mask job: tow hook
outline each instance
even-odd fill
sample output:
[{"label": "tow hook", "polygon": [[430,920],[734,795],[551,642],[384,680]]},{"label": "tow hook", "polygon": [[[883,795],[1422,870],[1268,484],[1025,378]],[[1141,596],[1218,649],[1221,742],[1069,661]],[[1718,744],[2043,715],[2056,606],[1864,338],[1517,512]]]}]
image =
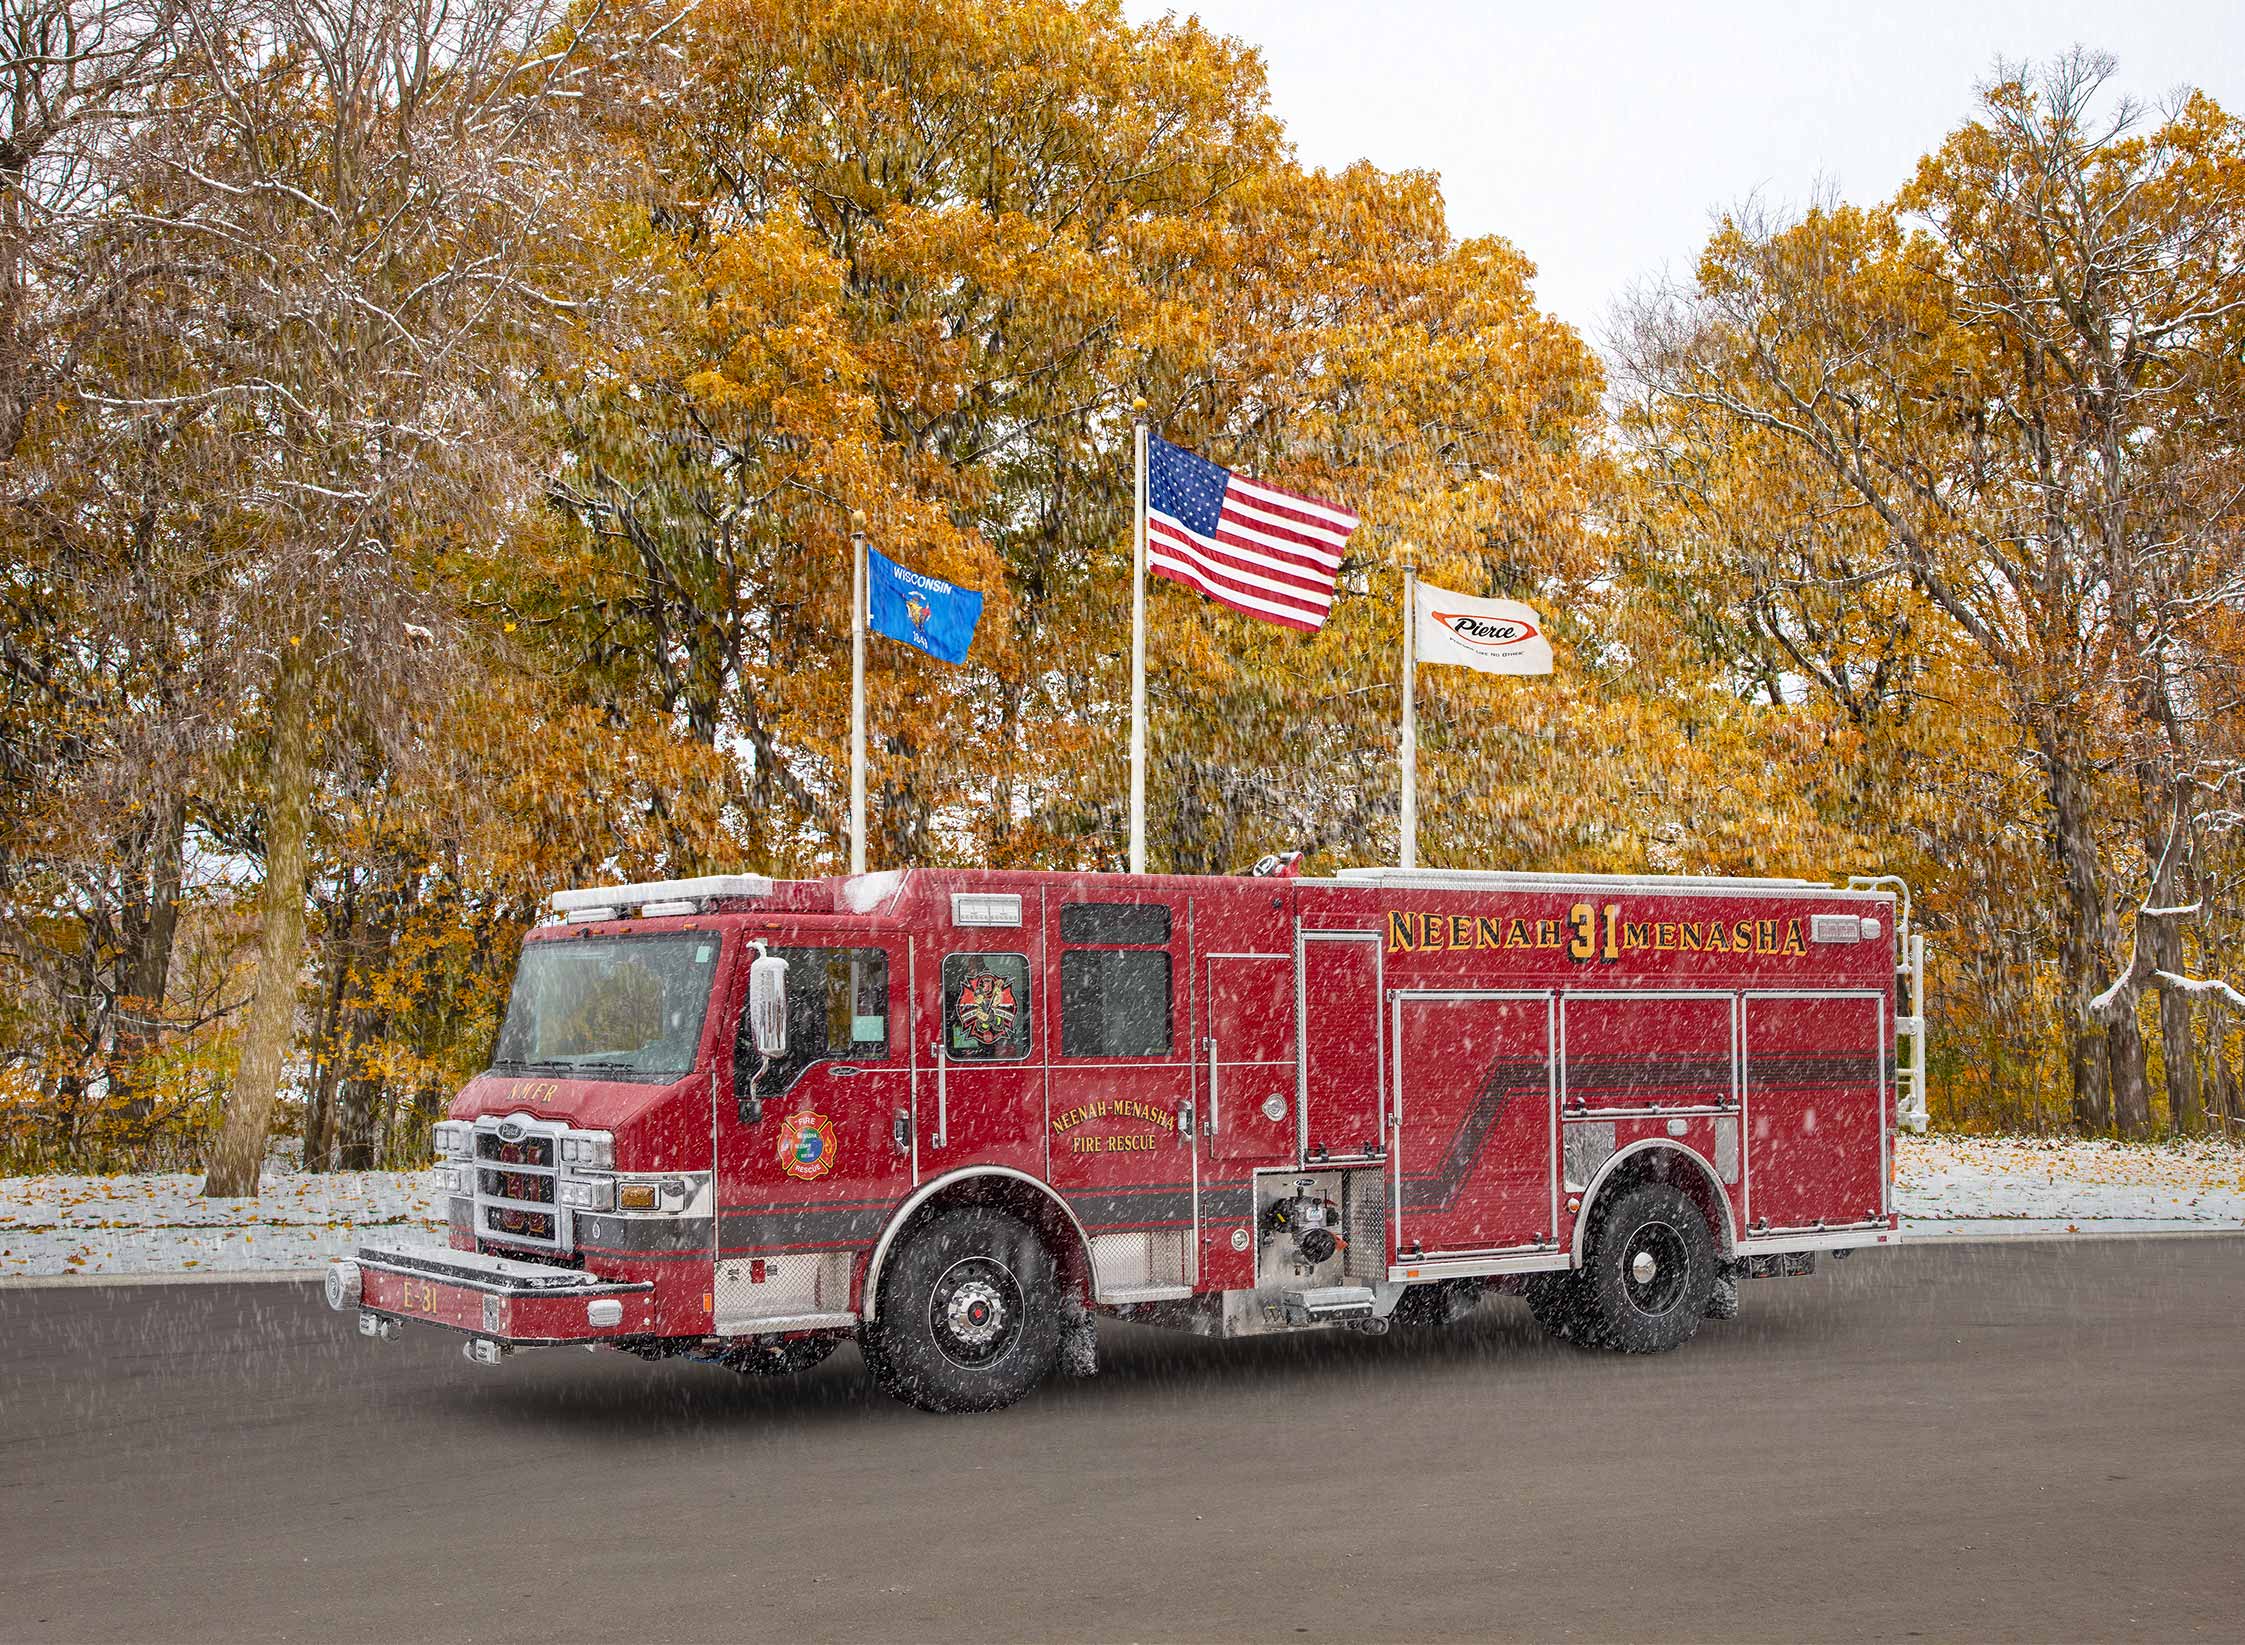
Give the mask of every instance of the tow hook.
[{"label": "tow hook", "polygon": [[512,1350],[510,1346],[488,1338],[476,1337],[462,1344],[463,1356],[477,1365],[492,1366],[498,1365]]},{"label": "tow hook", "polygon": [[357,1325],[359,1335],[365,1338],[384,1341],[394,1341],[400,1336],[402,1327],[397,1319],[362,1311],[358,1317]]}]

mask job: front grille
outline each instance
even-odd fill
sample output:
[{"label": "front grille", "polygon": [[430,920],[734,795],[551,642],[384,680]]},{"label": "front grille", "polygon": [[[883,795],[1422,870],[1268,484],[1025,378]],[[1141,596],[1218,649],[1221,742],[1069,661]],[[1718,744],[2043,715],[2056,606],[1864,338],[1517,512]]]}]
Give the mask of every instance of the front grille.
[{"label": "front grille", "polygon": [[560,1127],[550,1122],[503,1122],[523,1133],[511,1139],[500,1134],[500,1122],[478,1122],[475,1134],[474,1230],[479,1240],[551,1250],[563,1249],[569,1243],[565,1212],[557,1205],[555,1157]]},{"label": "front grille", "polygon": [[554,1143],[552,1137],[527,1137],[520,1141],[509,1143],[494,1133],[479,1133],[477,1139],[478,1159],[504,1164],[551,1168]]}]

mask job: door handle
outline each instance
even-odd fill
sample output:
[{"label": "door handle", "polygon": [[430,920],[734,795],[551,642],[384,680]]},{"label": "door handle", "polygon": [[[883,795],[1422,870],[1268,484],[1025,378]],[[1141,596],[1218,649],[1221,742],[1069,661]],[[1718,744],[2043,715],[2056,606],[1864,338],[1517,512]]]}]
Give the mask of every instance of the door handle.
[{"label": "door handle", "polygon": [[1192,1145],[1194,1122],[1193,1106],[1191,1102],[1181,1100],[1176,1106],[1175,1124],[1180,1146],[1189,1149]]},{"label": "door handle", "polygon": [[937,1095],[937,1113],[935,1129],[930,1141],[931,1150],[944,1148],[947,1141],[947,1059],[943,1042],[939,1039],[931,1044],[930,1048],[935,1062]]},{"label": "door handle", "polygon": [[1213,1137],[1220,1132],[1220,1111],[1218,1091],[1219,1078],[1218,1063],[1218,1042],[1214,1036],[1208,1036],[1206,1042],[1208,1057],[1209,1095],[1208,1113],[1205,1126],[1204,1134]]}]

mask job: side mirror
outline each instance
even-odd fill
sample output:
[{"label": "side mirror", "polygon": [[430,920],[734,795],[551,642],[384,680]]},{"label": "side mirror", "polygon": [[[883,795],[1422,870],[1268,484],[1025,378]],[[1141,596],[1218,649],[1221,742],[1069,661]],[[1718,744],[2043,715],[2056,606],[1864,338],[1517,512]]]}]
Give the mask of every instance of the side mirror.
[{"label": "side mirror", "polygon": [[753,1042],[759,1055],[767,1059],[783,1057],[787,1052],[788,1024],[786,989],[788,965],[785,959],[764,954],[753,962],[750,969],[748,1005]]}]

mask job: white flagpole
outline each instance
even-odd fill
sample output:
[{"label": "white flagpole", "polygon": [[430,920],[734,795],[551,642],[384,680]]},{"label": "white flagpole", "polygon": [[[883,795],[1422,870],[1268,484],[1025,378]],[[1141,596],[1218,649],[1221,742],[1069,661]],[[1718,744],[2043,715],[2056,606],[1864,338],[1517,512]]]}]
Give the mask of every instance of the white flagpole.
[{"label": "white flagpole", "polygon": [[1400,747],[1401,779],[1400,863],[1405,870],[1417,867],[1416,721],[1415,692],[1416,567],[1412,548],[1404,544],[1403,643],[1403,712]]},{"label": "white flagpole", "polygon": [[1129,757],[1129,828],[1128,869],[1136,875],[1146,872],[1145,809],[1146,768],[1145,615],[1145,584],[1147,549],[1148,426],[1146,419],[1147,402],[1141,398],[1133,401],[1135,436],[1135,481],[1132,568],[1131,715]]},{"label": "white flagpole", "polygon": [[852,573],[852,669],[850,747],[850,873],[863,874],[866,870],[866,707],[864,674],[868,600],[865,513],[856,510],[851,517]]}]

